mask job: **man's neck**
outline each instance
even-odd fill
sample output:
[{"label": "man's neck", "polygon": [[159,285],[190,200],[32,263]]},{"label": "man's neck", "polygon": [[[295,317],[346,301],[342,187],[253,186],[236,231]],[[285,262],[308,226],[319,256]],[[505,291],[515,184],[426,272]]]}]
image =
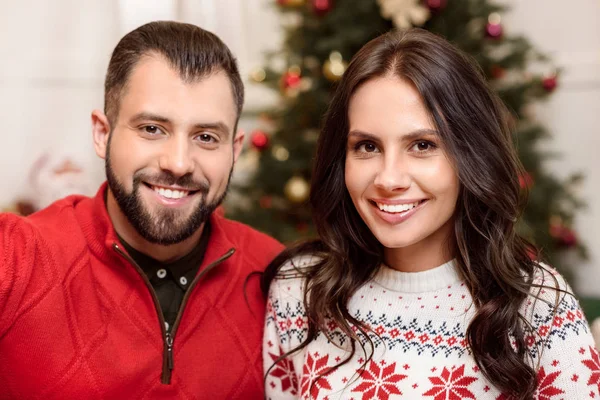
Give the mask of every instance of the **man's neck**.
[{"label": "man's neck", "polygon": [[132,247],[138,251],[147,255],[161,262],[169,262],[174,261],[190,253],[194,247],[198,244],[204,228],[204,224],[189,238],[181,242],[169,246],[155,244],[148,241],[142,237],[130,223],[118,205],[109,189],[106,199],[108,213],[117,234]]}]

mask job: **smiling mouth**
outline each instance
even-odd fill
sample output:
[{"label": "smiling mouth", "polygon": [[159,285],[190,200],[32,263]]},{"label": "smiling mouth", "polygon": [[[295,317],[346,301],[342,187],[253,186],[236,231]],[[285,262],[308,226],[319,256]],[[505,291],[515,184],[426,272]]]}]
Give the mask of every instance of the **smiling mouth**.
[{"label": "smiling mouth", "polygon": [[162,186],[157,186],[144,182],[147,187],[154,191],[161,196],[166,198],[175,200],[183,198],[194,194],[198,192],[197,190],[193,191],[179,189],[160,187]]},{"label": "smiling mouth", "polygon": [[425,198],[424,200],[420,200],[413,203],[401,204],[387,204],[379,203],[372,201],[370,202],[384,212],[392,214],[399,214],[404,213],[411,210],[427,201]]}]

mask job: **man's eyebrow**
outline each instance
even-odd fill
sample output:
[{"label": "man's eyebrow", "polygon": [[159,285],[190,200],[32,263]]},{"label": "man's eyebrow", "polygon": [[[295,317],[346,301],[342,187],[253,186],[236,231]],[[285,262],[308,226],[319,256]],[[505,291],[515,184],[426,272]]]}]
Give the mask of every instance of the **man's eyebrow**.
[{"label": "man's eyebrow", "polygon": [[146,112],[141,112],[139,113],[134,115],[129,121],[133,123],[138,122],[145,120],[149,120],[164,123],[169,123],[170,121],[169,119],[163,116],[157,114]]}]

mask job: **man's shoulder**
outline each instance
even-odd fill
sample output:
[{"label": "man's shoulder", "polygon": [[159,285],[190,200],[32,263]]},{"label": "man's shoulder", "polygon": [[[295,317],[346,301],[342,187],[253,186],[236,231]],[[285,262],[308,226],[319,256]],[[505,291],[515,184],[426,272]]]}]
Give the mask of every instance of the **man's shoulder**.
[{"label": "man's shoulder", "polygon": [[0,241],[5,242],[9,239],[15,240],[19,240],[24,238],[33,236],[36,230],[34,225],[25,217],[12,213],[0,213]]},{"label": "man's shoulder", "polygon": [[26,240],[38,242],[43,241],[49,244],[58,241],[62,243],[67,236],[72,246],[75,239],[81,232],[76,211],[77,204],[80,199],[85,198],[73,196],[62,199],[39,211],[26,217],[10,213],[4,213],[0,214],[0,235],[3,236],[2,240],[6,240],[5,236],[10,235],[13,241],[19,241]]}]

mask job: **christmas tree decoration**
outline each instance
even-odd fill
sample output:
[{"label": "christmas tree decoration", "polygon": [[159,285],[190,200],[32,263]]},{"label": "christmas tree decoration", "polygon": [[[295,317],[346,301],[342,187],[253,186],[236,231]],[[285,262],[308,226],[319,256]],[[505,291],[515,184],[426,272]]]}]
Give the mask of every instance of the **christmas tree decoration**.
[{"label": "christmas tree decoration", "polygon": [[447,0],[426,0],[426,4],[429,9],[433,14],[442,10],[446,7],[446,4]]},{"label": "christmas tree decoration", "polygon": [[282,77],[282,84],[284,88],[296,88],[300,84],[301,78],[301,69],[297,66],[291,66],[288,70]]},{"label": "christmas tree decoration", "polygon": [[301,203],[305,202],[308,198],[310,189],[309,183],[303,178],[299,176],[293,176],[286,184],[284,188],[284,193],[286,197],[290,202],[295,203]]},{"label": "christmas tree decoration", "polygon": [[311,0],[313,12],[318,15],[323,15],[327,13],[332,9],[333,5],[333,0]]},{"label": "christmas tree decoration", "polygon": [[280,86],[283,94],[289,97],[295,97],[298,93],[302,82],[301,71],[300,67],[296,66],[292,66],[281,76]]},{"label": "christmas tree decoration", "polygon": [[519,176],[519,182],[521,189],[530,189],[533,184],[533,179],[529,173],[525,172],[523,175]]},{"label": "christmas tree decoration", "polygon": [[499,13],[491,13],[488,18],[488,22],[485,28],[486,36],[493,39],[500,39],[503,34],[503,28],[501,24],[501,17]]},{"label": "christmas tree decoration", "polygon": [[251,143],[253,147],[257,150],[262,151],[266,149],[269,145],[270,140],[268,135],[263,131],[259,130],[256,130],[251,133]]},{"label": "christmas tree decoration", "polygon": [[265,209],[269,209],[272,208],[272,202],[273,204],[272,197],[270,196],[266,195],[261,197],[259,203],[261,208]]},{"label": "christmas tree decoration", "polygon": [[542,79],[542,85],[544,89],[548,92],[551,92],[555,90],[557,86],[557,77],[556,73],[551,75],[547,76]]},{"label": "christmas tree decoration", "polygon": [[260,83],[264,81],[266,77],[266,71],[262,68],[256,68],[251,72],[250,77],[251,81],[255,82],[256,83]]},{"label": "christmas tree decoration", "polygon": [[[329,13],[324,15],[315,10],[316,0],[306,0],[293,4],[303,4],[296,10],[282,0],[279,10],[283,24],[288,17],[295,17],[293,24],[285,24],[285,36],[280,49],[267,55],[264,65],[267,72],[261,84],[266,88],[273,88],[282,99],[265,110],[256,127],[268,133],[269,142],[263,151],[249,151],[237,160],[237,175],[249,170],[247,179],[234,181],[232,185],[251,205],[230,216],[255,227],[287,243],[303,238],[314,230],[311,224],[311,208],[308,202],[312,165],[323,116],[330,101],[336,81],[343,73],[352,56],[368,41],[382,33],[396,28],[422,24],[423,28],[445,37],[479,61],[496,93],[512,113],[511,127],[519,157],[527,171],[518,180],[524,196],[528,194],[528,202],[516,226],[518,233],[527,238],[544,253],[539,256],[565,274],[580,261],[574,255],[585,254],[585,248],[571,226],[583,203],[571,176],[555,176],[546,165],[550,157],[539,144],[541,139],[551,140],[552,135],[530,105],[551,96],[557,85],[557,73],[551,60],[539,52],[526,37],[513,35],[503,30],[501,15],[489,10],[507,10],[502,3],[507,0],[472,0],[466,1],[432,0],[331,0]],[[550,215],[561,215],[563,223],[549,227]],[[540,54],[542,58],[532,58],[530,54]],[[529,71],[545,71],[541,76]],[[565,251],[570,252],[568,257],[562,257]],[[245,163],[240,169],[240,159]]]},{"label": "christmas tree decoration", "polygon": [[381,15],[385,18],[393,21],[395,26],[400,29],[406,29],[415,26],[422,26],[429,18],[431,14],[430,13],[429,8],[423,5],[421,0],[377,0],[381,10]]},{"label": "christmas tree decoration", "polygon": [[330,81],[335,82],[341,78],[347,67],[347,63],[343,61],[341,53],[335,51],[329,54],[329,59],[323,64],[323,73],[326,78]]},{"label": "christmas tree decoration", "polygon": [[289,158],[289,151],[284,147],[280,145],[274,145],[272,151],[273,157],[279,161],[283,162],[288,160]]},{"label": "christmas tree decoration", "polygon": [[561,218],[557,216],[552,216],[550,222],[550,234],[555,240],[556,244],[560,247],[569,249],[576,246],[578,242],[577,236],[575,231],[569,227],[564,224]]},{"label": "christmas tree decoration", "polygon": [[503,78],[506,74],[506,70],[503,68],[495,64],[491,66],[490,75],[495,79],[499,79]]},{"label": "christmas tree decoration", "polygon": [[305,222],[300,222],[296,225],[296,229],[299,234],[303,234],[307,233],[309,229],[309,225]]}]

